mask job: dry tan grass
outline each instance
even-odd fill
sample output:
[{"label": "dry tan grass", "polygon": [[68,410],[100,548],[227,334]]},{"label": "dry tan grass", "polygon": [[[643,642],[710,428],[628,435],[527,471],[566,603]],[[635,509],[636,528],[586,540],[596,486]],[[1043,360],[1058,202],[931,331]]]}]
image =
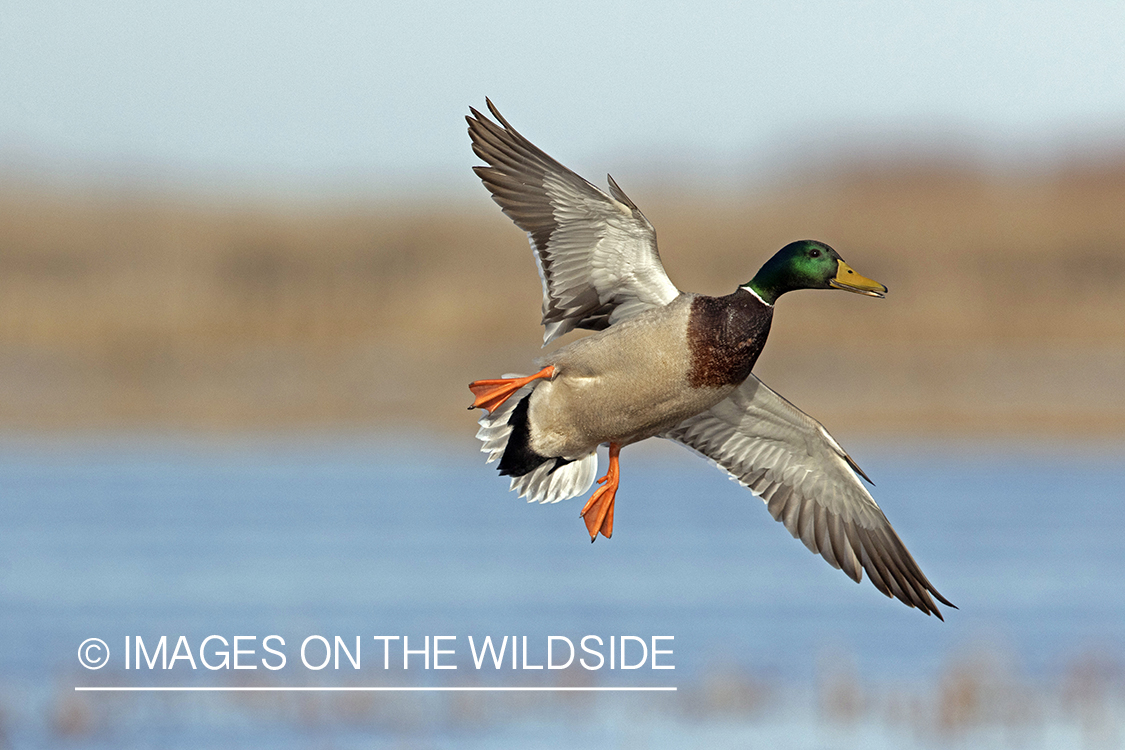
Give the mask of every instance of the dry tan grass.
[{"label": "dry tan grass", "polygon": [[[539,283],[525,239],[486,197],[451,208],[385,204],[341,207],[209,206],[144,194],[45,193],[7,185],[0,192],[0,418],[11,428],[61,428],[120,426],[235,429],[309,426],[471,430],[467,381],[527,369],[539,350]],[[763,378],[834,428],[894,433],[1125,434],[1125,400],[1119,390],[1125,375],[1125,161],[1108,166],[1013,177],[942,165],[836,169],[828,178],[794,178],[769,191],[739,196],[645,194],[645,185],[623,183],[658,229],[665,266],[678,286],[696,291],[724,294],[746,280],[774,250],[794,238],[813,237],[830,242],[861,272],[889,285],[888,300],[808,292],[785,297],[758,371]]]}]

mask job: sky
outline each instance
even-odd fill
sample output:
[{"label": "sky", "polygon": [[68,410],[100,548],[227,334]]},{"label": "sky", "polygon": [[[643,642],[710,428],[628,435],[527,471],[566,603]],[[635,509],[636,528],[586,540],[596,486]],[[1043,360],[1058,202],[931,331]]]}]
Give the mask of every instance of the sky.
[{"label": "sky", "polygon": [[1070,149],[1125,144],[1125,3],[1110,1],[792,2],[786,3],[569,0],[565,3],[420,0],[410,3],[334,2],[63,2],[8,0],[0,15],[0,169],[23,176],[148,175],[214,189],[232,185],[274,190],[313,191],[349,186],[363,192],[467,189],[475,183],[463,116],[490,96],[515,126],[559,159],[591,177],[615,168],[726,177],[767,170],[778,162],[861,143],[961,149],[993,158],[1031,161]]}]

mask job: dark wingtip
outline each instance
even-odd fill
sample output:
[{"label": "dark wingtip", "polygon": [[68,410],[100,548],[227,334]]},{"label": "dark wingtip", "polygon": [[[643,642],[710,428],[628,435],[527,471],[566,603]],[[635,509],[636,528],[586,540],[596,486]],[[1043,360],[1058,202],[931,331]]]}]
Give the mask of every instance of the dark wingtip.
[{"label": "dark wingtip", "polygon": [[506,125],[503,120],[503,118],[496,107],[491,101],[490,98],[486,97],[486,105],[490,112],[502,123]]},{"label": "dark wingtip", "polygon": [[472,133],[477,128],[481,127],[481,122],[487,120],[478,110],[471,106],[469,107],[471,115],[466,115],[465,119],[469,127],[469,132]]},{"label": "dark wingtip", "polygon": [[[929,592],[936,598],[945,605],[955,610],[960,609],[942,596],[942,595],[932,588],[928,588]],[[930,606],[933,610],[933,614],[944,623],[944,618],[939,608],[930,601]]]},{"label": "dark wingtip", "polygon": [[928,586],[930,591],[941,603],[954,609],[958,609],[958,607],[944,597],[929,584],[928,580],[925,582]]}]

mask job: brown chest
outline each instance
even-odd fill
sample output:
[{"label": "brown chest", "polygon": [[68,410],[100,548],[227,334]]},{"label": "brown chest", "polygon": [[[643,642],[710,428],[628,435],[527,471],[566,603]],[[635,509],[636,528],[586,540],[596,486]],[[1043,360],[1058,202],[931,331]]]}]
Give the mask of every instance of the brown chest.
[{"label": "brown chest", "polygon": [[765,344],[772,319],[773,308],[742,289],[724,297],[699,296],[693,299],[688,322],[688,338],[691,356],[689,382],[692,387],[719,387],[739,384],[748,377]]}]

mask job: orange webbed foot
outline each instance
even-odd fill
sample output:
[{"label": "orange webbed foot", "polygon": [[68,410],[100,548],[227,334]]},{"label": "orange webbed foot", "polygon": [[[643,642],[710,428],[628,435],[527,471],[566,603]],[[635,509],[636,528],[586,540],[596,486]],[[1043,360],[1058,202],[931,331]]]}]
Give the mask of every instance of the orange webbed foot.
[{"label": "orange webbed foot", "polygon": [[619,485],[619,459],[620,445],[611,442],[609,454],[609,466],[606,475],[597,481],[601,486],[594,493],[581,511],[581,516],[591,537],[591,542],[595,541],[599,532],[608,539],[612,537],[615,495]]},{"label": "orange webbed foot", "polygon": [[551,364],[535,374],[527,377],[517,378],[492,379],[475,381],[469,384],[470,389],[476,397],[469,409],[483,408],[492,413],[522,387],[539,378],[550,379],[555,374],[555,369]]}]

